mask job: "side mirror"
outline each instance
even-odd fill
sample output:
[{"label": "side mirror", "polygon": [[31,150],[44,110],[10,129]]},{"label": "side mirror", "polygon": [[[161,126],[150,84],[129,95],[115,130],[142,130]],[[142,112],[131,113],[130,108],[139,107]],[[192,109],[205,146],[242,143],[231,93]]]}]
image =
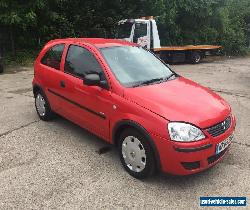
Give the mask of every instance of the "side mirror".
[{"label": "side mirror", "polygon": [[90,86],[98,86],[100,87],[108,90],[109,88],[108,84],[106,80],[101,81],[103,80],[101,80],[99,75],[94,73],[90,73],[92,74],[88,74],[84,77],[83,82],[85,85]]},{"label": "side mirror", "polygon": [[88,86],[99,86],[100,84],[100,76],[97,74],[89,74],[85,75],[85,76],[83,80],[84,84]]}]

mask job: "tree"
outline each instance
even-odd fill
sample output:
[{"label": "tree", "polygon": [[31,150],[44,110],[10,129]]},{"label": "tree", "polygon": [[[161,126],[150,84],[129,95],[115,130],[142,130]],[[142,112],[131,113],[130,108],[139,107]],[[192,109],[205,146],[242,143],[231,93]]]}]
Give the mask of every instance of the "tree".
[{"label": "tree", "polygon": [[1,0],[0,5],[0,25],[6,30],[3,32],[5,35],[10,37],[11,47],[12,53],[15,54],[15,44],[16,38],[17,40],[16,34],[21,31],[24,31],[29,27],[35,26],[37,18],[35,13],[33,12],[32,7],[32,3],[30,2],[27,3],[21,2],[17,0],[9,1],[11,0]]},{"label": "tree", "polygon": [[115,26],[119,20],[126,18],[138,18],[142,16],[155,16],[157,20],[162,44],[167,45],[202,44],[220,44],[224,46],[225,53],[230,54],[240,54],[244,53],[250,44],[250,0],[146,0],[115,0],[111,1],[107,0],[35,0],[28,0],[24,1],[14,0],[0,0],[0,38],[4,43],[4,47],[9,50],[14,54],[16,49],[23,50],[40,48],[44,43],[51,39],[67,37],[114,37],[115,31]]}]

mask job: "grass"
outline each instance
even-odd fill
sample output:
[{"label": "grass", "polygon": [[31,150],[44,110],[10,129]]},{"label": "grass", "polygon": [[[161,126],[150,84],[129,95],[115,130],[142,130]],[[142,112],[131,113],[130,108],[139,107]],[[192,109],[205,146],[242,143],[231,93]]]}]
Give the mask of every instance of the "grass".
[{"label": "grass", "polygon": [[3,59],[4,65],[8,67],[9,66],[21,66],[32,65],[38,54],[38,52],[30,50],[26,50],[24,51],[17,51],[15,56],[11,53],[7,53],[5,54]]},{"label": "grass", "polygon": [[250,47],[247,51],[247,56],[250,56]]}]

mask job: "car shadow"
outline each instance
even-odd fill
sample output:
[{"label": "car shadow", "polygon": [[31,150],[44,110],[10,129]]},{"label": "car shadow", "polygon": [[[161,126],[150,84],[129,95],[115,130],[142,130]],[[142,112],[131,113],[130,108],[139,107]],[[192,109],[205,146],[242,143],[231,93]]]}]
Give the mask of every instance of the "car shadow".
[{"label": "car shadow", "polygon": [[[90,145],[97,154],[105,156],[110,159],[116,164],[119,163],[122,170],[122,166],[120,163],[119,156],[116,148],[112,145],[106,142],[102,139],[85,129],[58,115],[53,121],[59,126],[66,130],[69,130],[77,136],[81,138],[82,143]],[[180,176],[162,173],[163,172],[159,172],[154,176],[142,180],[140,181],[148,185],[152,185],[159,186],[165,183],[168,187],[177,188],[183,189],[184,188],[188,189],[195,185],[204,183],[204,180],[211,179],[214,173],[213,169],[217,166],[211,168],[199,173],[185,176]],[[126,173],[125,172],[126,176],[131,176]],[[131,178],[134,179],[136,182],[136,178]],[[85,149],[84,147],[81,149]]]},{"label": "car shadow", "polygon": [[81,140],[88,144],[92,145],[96,147],[98,147],[94,150],[100,155],[104,154],[111,151],[112,150],[114,150],[114,146],[110,144],[104,140],[87,130],[74,123],[59,115],[56,115],[52,122],[54,122],[58,125],[65,128],[65,130],[69,130],[75,134],[76,135],[81,137]]}]

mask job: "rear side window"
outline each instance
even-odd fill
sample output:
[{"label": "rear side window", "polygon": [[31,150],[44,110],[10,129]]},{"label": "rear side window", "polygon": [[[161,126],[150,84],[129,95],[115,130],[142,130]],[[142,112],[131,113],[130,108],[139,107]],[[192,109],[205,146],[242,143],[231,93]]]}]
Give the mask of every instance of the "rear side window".
[{"label": "rear side window", "polygon": [[69,48],[66,58],[65,63],[65,67],[64,71],[71,74],[75,75],[79,77],[83,77],[87,74],[94,73],[98,73],[101,77],[103,76],[103,72],[101,67],[97,60],[96,59],[93,54],[86,49],[82,47],[74,45],[71,45]]},{"label": "rear side window", "polygon": [[45,65],[53,68],[58,70],[60,69],[60,65],[61,59],[63,52],[64,48],[64,44],[59,44],[54,46],[49,50],[48,50],[46,54],[44,56],[41,61],[41,63]]}]

